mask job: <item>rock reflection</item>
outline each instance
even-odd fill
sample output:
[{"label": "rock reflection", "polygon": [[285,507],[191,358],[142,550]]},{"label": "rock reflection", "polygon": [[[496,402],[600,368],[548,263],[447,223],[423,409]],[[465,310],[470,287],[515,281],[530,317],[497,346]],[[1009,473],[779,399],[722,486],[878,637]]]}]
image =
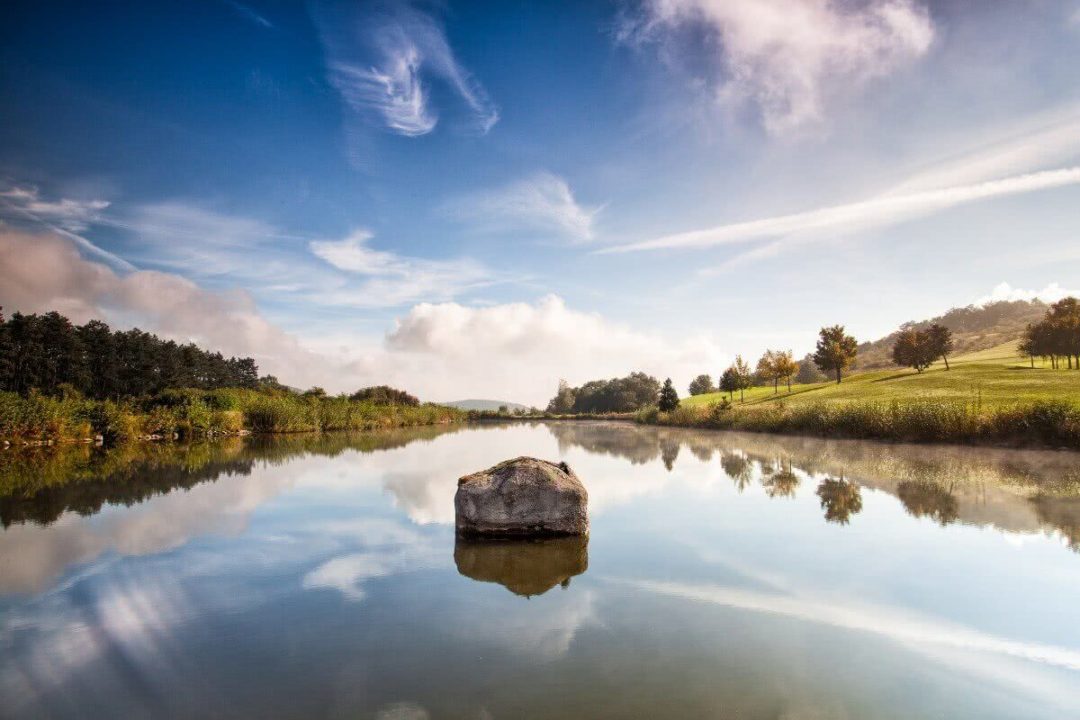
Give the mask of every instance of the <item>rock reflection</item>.
[{"label": "rock reflection", "polygon": [[571,578],[586,572],[588,565],[588,537],[572,536],[534,540],[506,540],[457,538],[454,553],[455,563],[460,574],[474,580],[501,584],[515,594],[526,597],[540,595],[558,585],[568,588]]}]

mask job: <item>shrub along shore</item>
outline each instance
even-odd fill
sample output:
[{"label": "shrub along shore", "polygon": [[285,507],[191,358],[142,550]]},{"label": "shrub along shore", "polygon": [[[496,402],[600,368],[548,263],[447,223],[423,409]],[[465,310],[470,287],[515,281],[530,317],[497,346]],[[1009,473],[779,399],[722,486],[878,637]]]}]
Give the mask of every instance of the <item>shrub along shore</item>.
[{"label": "shrub along shore", "polygon": [[661,412],[655,407],[644,409],[635,416],[638,422],[657,425],[909,442],[983,444],[1080,449],[1080,408],[1065,400],[1044,400],[985,408],[978,402],[918,399],[914,400],[785,403],[780,401],[761,406],[739,407],[723,402],[705,406],[681,406],[669,412]]},{"label": "shrub along shore", "polygon": [[47,442],[80,442],[100,439],[108,443],[139,439],[182,439],[248,433],[286,433],[343,430],[366,430],[457,423],[466,420],[466,413],[457,409],[431,404],[386,404],[340,396],[294,393],[286,391],[226,388],[213,390],[168,390],[148,398],[135,398],[116,401],[87,399],[75,391],[49,397],[32,391],[25,396],[10,392],[0,392],[0,441],[16,444],[31,444]]}]

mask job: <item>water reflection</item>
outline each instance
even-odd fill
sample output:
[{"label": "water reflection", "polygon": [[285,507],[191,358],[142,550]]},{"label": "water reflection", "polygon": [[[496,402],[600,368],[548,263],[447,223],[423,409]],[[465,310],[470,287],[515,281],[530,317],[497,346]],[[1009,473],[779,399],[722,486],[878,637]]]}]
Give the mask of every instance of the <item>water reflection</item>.
[{"label": "water reflection", "polygon": [[839,479],[827,478],[821,481],[816,492],[820,500],[821,507],[825,510],[825,521],[840,524],[848,524],[852,515],[859,513],[862,509],[862,502],[861,491],[859,486],[840,477]]},{"label": "water reflection", "polygon": [[[1080,590],[1080,559],[1061,545],[1080,539],[1080,463],[1076,454],[937,448],[704,432],[605,423],[554,423],[372,434],[237,439],[194,446],[156,445],[110,454],[82,447],[25,460],[0,453],[4,528],[0,542],[0,717],[707,717],[722,712],[738,717],[1080,717],[1080,631],[1074,601]],[[452,500],[457,476],[522,453],[569,462],[589,486],[592,536],[527,543],[454,541]]]},{"label": "water reflection", "polygon": [[568,588],[572,577],[585,573],[588,566],[588,537],[561,537],[532,540],[503,540],[469,539],[458,536],[455,544],[454,559],[459,573],[474,580],[501,584],[514,594],[527,597],[541,595],[558,585]]},{"label": "water reflection", "polygon": [[[759,484],[770,498],[793,497],[803,479],[813,479],[827,521],[845,523],[861,510],[861,487],[894,494],[908,513],[946,525],[954,523],[988,526],[1015,533],[1037,533],[1048,527],[1060,533],[1072,550],[1080,550],[1080,455],[1072,452],[894,444],[746,433],[717,432],[594,422],[560,422],[547,425],[564,452],[576,446],[592,453],[621,457],[636,465],[672,456],[672,446],[687,447],[699,462],[709,462],[718,455],[721,468],[740,494]],[[678,468],[675,454],[668,472]],[[823,483],[843,477],[845,484]]]},{"label": "water reflection", "polygon": [[933,519],[943,526],[956,521],[959,517],[959,502],[952,492],[940,483],[928,480],[910,480],[899,483],[897,487],[897,495],[909,513],[917,517],[928,517]]}]

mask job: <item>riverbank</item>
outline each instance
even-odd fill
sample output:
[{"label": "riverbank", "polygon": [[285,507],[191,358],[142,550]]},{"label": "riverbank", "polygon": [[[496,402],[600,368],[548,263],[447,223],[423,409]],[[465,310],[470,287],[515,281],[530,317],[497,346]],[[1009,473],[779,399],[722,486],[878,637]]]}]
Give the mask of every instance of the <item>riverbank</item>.
[{"label": "riverbank", "polygon": [[210,391],[190,390],[170,390],[149,398],[96,401],[75,394],[53,397],[32,393],[25,397],[14,393],[0,392],[0,442],[15,445],[101,441],[111,443],[142,439],[184,439],[252,433],[286,433],[343,430],[369,430],[460,423],[468,418],[464,411],[437,405],[385,405],[353,400],[343,396],[303,395],[289,392],[223,389]]},{"label": "riverbank", "polygon": [[640,423],[666,426],[888,441],[1080,449],[1080,407],[1063,400],[1045,400],[986,408],[977,403],[920,399],[834,403],[821,402],[792,405],[776,402],[760,406],[737,406],[720,402],[709,406],[683,406],[666,413],[651,408],[641,411],[635,419]]}]

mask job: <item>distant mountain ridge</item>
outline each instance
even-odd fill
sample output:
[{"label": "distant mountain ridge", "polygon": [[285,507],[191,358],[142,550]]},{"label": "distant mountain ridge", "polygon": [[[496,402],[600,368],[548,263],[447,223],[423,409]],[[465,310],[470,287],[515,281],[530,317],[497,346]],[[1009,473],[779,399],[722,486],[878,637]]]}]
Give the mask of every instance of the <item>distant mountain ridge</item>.
[{"label": "distant mountain ridge", "polygon": [[443,405],[463,410],[492,411],[498,411],[500,407],[505,406],[509,411],[522,410],[528,410],[529,406],[514,402],[486,399],[466,399],[440,403]]},{"label": "distant mountain ridge", "polygon": [[935,322],[952,330],[955,347],[953,351],[956,355],[989,349],[1020,338],[1027,324],[1042,320],[1047,310],[1048,305],[1037,299],[1030,301],[999,301],[980,306],[970,306],[951,309],[939,316],[926,320],[905,322],[898,330],[879,340],[860,344],[858,349],[857,370],[895,367],[892,357],[892,348],[900,331],[907,329],[924,329]]}]

